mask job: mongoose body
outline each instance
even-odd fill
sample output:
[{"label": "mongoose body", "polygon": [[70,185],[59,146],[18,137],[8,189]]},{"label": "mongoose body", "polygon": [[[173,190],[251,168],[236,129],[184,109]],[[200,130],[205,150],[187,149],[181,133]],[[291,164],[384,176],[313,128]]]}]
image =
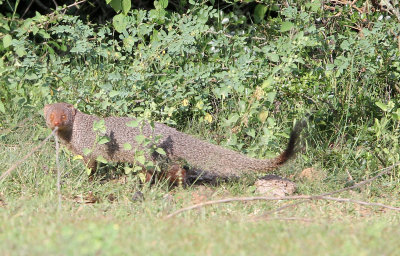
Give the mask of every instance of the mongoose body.
[{"label": "mongoose body", "polygon": [[[162,148],[166,153],[167,157],[173,161],[184,160],[199,173],[207,173],[213,176],[223,178],[238,177],[243,173],[252,171],[263,172],[274,169],[286,162],[294,153],[294,147],[299,131],[295,128],[292,132],[287,149],[277,157],[272,159],[257,159],[251,158],[243,154],[196,138],[190,135],[180,132],[175,129],[161,123],[155,123],[153,130],[149,124],[144,125],[141,130],[139,127],[128,127],[126,124],[135,119],[128,117],[105,117],[106,135],[110,140],[109,142],[101,145],[95,145],[96,134],[93,130],[93,123],[102,119],[96,116],[85,114],[74,108],[73,105],[65,103],[56,103],[44,106],[44,113],[48,127],[52,129],[58,127],[57,135],[63,143],[74,153],[83,156],[85,162],[89,168],[96,169],[96,157],[101,156],[107,160],[114,162],[134,162],[135,150],[140,147],[135,139],[136,136],[142,134],[147,137],[152,136],[160,136],[157,147]],[[123,144],[128,143],[133,147],[129,150],[124,150]],[[91,153],[85,156],[84,151],[85,148],[92,149]],[[151,159],[155,156],[148,155],[146,159]]]}]

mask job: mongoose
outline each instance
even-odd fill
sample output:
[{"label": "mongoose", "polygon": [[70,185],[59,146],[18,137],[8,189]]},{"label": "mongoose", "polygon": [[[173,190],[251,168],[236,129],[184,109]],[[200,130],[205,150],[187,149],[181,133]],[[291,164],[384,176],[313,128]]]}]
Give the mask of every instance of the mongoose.
[{"label": "mongoose", "polygon": [[[101,145],[95,145],[96,134],[93,130],[93,125],[94,121],[98,121],[102,118],[92,115],[85,114],[76,109],[73,105],[65,103],[55,103],[44,106],[44,113],[47,125],[51,129],[58,127],[57,134],[63,144],[74,153],[83,156],[83,160],[89,168],[96,169],[96,159],[99,155],[112,162],[134,162],[135,149],[139,146],[135,139],[137,135],[142,134],[147,137],[154,135],[161,135],[157,147],[162,148],[166,153],[167,158],[173,161],[184,161],[199,174],[204,174],[223,179],[238,177],[245,172],[265,172],[277,168],[287,161],[295,153],[294,149],[300,130],[300,126],[296,125],[291,134],[286,150],[276,157],[271,159],[255,159],[229,149],[202,140],[181,132],[162,123],[155,123],[154,128],[147,124],[144,125],[140,131],[139,127],[129,127],[125,124],[136,119],[128,117],[105,117],[106,135],[111,141]],[[126,143],[132,144],[132,150],[126,150],[122,147]],[[84,148],[93,149],[91,153],[85,156],[83,152]],[[145,157],[150,160],[154,159],[154,155],[149,155]]]}]

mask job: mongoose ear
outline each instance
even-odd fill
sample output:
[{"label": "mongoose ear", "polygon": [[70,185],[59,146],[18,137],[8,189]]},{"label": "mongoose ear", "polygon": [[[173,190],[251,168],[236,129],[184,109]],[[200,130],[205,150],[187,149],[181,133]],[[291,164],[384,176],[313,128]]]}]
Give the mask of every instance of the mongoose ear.
[{"label": "mongoose ear", "polygon": [[67,104],[66,107],[70,109],[73,115],[77,114],[76,113],[76,110],[72,104]]}]

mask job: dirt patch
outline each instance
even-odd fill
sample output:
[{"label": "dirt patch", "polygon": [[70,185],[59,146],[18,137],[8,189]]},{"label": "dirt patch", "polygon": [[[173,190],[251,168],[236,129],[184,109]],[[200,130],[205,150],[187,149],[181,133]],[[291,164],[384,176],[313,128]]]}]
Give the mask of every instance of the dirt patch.
[{"label": "dirt patch", "polygon": [[319,181],[323,180],[326,176],[322,171],[312,167],[311,167],[303,170],[298,176],[299,179],[301,179],[309,181]]},{"label": "dirt patch", "polygon": [[289,180],[276,175],[268,175],[261,178],[255,182],[256,189],[256,193],[260,194],[264,196],[272,196],[279,197],[291,195],[296,191],[296,184],[293,182]]}]

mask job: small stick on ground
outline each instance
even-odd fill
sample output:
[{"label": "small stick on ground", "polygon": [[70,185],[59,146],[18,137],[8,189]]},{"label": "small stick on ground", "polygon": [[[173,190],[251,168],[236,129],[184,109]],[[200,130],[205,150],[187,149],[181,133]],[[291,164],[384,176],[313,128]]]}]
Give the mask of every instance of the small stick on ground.
[{"label": "small stick on ground", "polygon": [[[261,200],[265,201],[280,200],[325,200],[341,202],[349,202],[364,205],[372,206],[376,206],[389,209],[391,210],[400,211],[400,208],[386,205],[378,203],[371,203],[352,199],[348,198],[339,198],[329,197],[329,195],[335,194],[358,187],[362,186],[369,183],[373,181],[379,177],[391,171],[396,166],[400,165],[400,162],[391,166],[384,168],[375,176],[369,179],[363,181],[352,186],[341,189],[334,191],[318,195],[304,196],[305,195],[299,196],[273,197],[245,197],[229,198],[218,200],[209,201],[193,205],[188,207],[182,208],[166,216],[165,219],[168,219],[180,213],[187,211],[204,207],[210,205],[241,201],[241,202],[248,201],[256,201]],[[303,202],[299,202],[283,207],[278,208],[281,210],[289,207],[295,205],[302,203]],[[262,215],[265,216],[269,214],[269,213]]]},{"label": "small stick on ground", "polygon": [[266,220],[270,220],[277,221],[275,220],[282,221],[295,221],[310,222],[310,223],[316,221],[313,219],[306,218],[290,217],[278,217],[272,218],[268,217],[264,219]]},{"label": "small stick on ground", "polygon": [[[61,174],[59,160],[59,146],[58,137],[54,135],[55,140],[56,144],[56,156],[57,174],[57,184],[58,202],[58,209],[60,212],[61,208],[62,197],[61,192]],[[57,126],[56,128],[58,128]]]},{"label": "small stick on ground", "polygon": [[50,135],[37,146],[33,149],[26,155],[12,166],[0,176],[0,183],[1,183],[5,180],[7,176],[11,174],[12,170],[13,171],[20,165],[35,152],[43,146],[51,137],[52,136],[54,135],[58,128],[56,127]]},{"label": "small stick on ground", "polygon": [[191,210],[201,208],[208,205],[212,205],[242,201],[240,202],[249,201],[267,201],[288,200],[324,200],[342,202],[349,202],[363,205],[374,206],[378,206],[384,208],[390,209],[391,210],[400,211],[400,207],[395,207],[378,203],[371,203],[363,201],[355,200],[347,198],[337,198],[325,196],[321,196],[317,195],[318,196],[297,196],[275,197],[247,197],[229,198],[218,200],[204,202],[180,209],[166,216],[165,219],[170,218],[180,213]]}]

